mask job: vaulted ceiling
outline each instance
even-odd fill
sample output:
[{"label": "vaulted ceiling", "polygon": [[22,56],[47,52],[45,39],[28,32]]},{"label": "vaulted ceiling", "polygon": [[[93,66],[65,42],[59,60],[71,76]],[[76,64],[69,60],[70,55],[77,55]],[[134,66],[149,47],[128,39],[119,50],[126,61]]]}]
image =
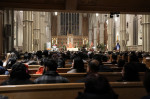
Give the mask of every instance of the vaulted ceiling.
[{"label": "vaulted ceiling", "polygon": [[26,10],[30,9],[31,10],[52,10],[74,11],[80,11],[86,12],[84,11],[93,12],[113,12],[130,13],[149,13],[150,11],[150,0],[0,0],[0,7],[1,9],[6,8],[13,8]]}]

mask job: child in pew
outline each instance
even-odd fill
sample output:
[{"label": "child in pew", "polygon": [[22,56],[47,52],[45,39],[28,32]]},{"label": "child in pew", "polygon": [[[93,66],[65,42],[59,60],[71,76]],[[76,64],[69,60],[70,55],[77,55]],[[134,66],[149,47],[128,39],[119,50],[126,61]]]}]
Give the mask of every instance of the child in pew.
[{"label": "child in pew", "polygon": [[104,77],[99,75],[91,75],[87,77],[85,81],[85,88],[83,93],[79,92],[79,93],[76,99],[118,99],[118,96],[113,90],[109,84],[108,80]]},{"label": "child in pew", "polygon": [[144,79],[143,84],[148,94],[146,94],[148,95],[141,98],[142,99],[150,99],[150,70],[147,70],[145,74],[145,78]]},{"label": "child in pew", "polygon": [[28,71],[25,65],[21,63],[17,62],[19,63],[14,64],[12,67],[12,72],[11,70],[9,79],[1,83],[1,85],[15,85],[30,84],[34,84],[34,82],[30,80],[29,80],[31,76],[28,74]]},{"label": "child in pew", "polygon": [[42,76],[34,80],[34,81],[36,84],[40,84],[55,83],[67,83],[70,81],[66,78],[61,76],[56,72],[57,68],[57,64],[56,61],[55,61],[51,59],[48,59],[44,61],[44,71]]},{"label": "child in pew", "polygon": [[86,72],[86,70],[84,68],[84,63],[82,59],[80,58],[82,57],[76,57],[73,59],[72,68],[72,69],[66,73],[79,73]]}]

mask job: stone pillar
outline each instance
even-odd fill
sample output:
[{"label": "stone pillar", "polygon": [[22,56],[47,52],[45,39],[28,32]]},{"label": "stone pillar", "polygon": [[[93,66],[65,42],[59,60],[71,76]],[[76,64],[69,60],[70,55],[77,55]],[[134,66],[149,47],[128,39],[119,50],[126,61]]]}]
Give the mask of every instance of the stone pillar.
[{"label": "stone pillar", "polygon": [[120,14],[120,47],[121,51],[125,51],[126,49],[126,14]]},{"label": "stone pillar", "polygon": [[79,35],[82,35],[82,22],[83,18],[81,13],[79,13]]},{"label": "stone pillar", "polygon": [[112,51],[114,46],[115,41],[114,43],[113,40],[114,42],[113,37],[113,33],[114,25],[114,21],[111,17],[109,20],[108,18],[108,51]]},{"label": "stone pillar", "polygon": [[88,20],[89,22],[88,21],[89,25],[89,40],[88,43],[89,41],[89,46],[91,46],[92,40],[92,18],[90,13],[89,16]]},{"label": "stone pillar", "polygon": [[100,31],[99,29],[100,33],[100,44],[104,44],[104,15],[102,14],[100,14]]},{"label": "stone pillar", "polygon": [[41,45],[39,43],[39,39],[40,35],[39,37],[40,33],[40,27],[39,26],[40,22],[39,21],[40,18],[39,15],[40,17],[39,13],[41,12],[34,12],[33,17],[33,23],[34,21],[33,25],[34,29],[33,30],[33,50],[35,51],[40,50],[39,46]]},{"label": "stone pillar", "polygon": [[44,29],[45,29],[44,25],[45,27],[44,22],[44,16],[45,16],[44,12],[40,12],[40,31],[41,29],[40,33],[41,31],[40,36],[40,43],[41,47],[40,45],[40,50],[44,50],[44,38],[45,40],[44,35]]},{"label": "stone pillar", "polygon": [[0,10],[0,57],[2,60],[3,54],[3,11]]},{"label": "stone pillar", "polygon": [[142,26],[143,30],[142,28],[143,32],[143,38],[142,36],[143,40],[143,51],[149,52],[150,50],[150,15],[143,15],[142,18]]},{"label": "stone pillar", "polygon": [[61,27],[61,22],[60,17],[60,13],[58,13],[57,18],[57,34],[60,35],[61,35],[60,31]]},{"label": "stone pillar", "polygon": [[94,27],[94,43],[95,51],[97,48],[97,29],[98,28]]},{"label": "stone pillar", "polygon": [[32,11],[24,11],[23,14],[23,18],[24,22],[23,20],[24,25],[23,32],[23,49],[25,53],[25,51],[29,52],[33,51],[33,47],[32,49],[33,43],[32,35],[33,33],[33,24],[32,15]]}]

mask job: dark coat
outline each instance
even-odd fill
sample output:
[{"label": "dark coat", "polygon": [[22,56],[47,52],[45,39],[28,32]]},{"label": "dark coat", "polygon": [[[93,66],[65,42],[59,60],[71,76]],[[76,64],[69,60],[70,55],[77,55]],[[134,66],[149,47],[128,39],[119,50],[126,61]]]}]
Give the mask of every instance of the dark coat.
[{"label": "dark coat", "polygon": [[10,79],[5,81],[0,84],[3,85],[19,85],[30,84],[34,84],[34,82],[28,79],[20,79],[14,78],[16,79]]},{"label": "dark coat", "polygon": [[79,93],[76,99],[118,99],[118,95],[117,95],[113,93],[100,94],[86,93]]}]

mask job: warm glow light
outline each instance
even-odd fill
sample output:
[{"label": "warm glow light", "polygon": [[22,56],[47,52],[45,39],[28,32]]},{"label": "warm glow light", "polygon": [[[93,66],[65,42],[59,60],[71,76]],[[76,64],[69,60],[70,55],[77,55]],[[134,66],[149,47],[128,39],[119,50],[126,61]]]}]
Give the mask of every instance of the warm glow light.
[{"label": "warm glow light", "polygon": [[58,14],[58,12],[53,13],[55,14],[56,17]]},{"label": "warm glow light", "polygon": [[100,14],[96,13],[96,17],[100,16],[98,15]]}]

